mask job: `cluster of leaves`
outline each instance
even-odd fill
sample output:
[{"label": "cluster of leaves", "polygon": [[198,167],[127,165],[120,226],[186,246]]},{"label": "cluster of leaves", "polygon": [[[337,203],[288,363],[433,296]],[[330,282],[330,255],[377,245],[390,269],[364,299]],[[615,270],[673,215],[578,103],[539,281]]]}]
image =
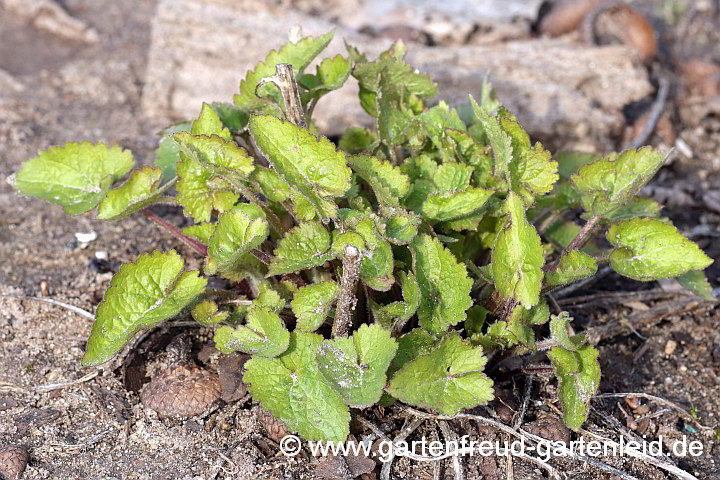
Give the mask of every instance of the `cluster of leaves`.
[{"label": "cluster of leaves", "polygon": [[[621,275],[643,281],[673,277],[703,296],[710,294],[702,270],[712,261],[660,215],[661,205],[635,195],[663,164],[664,155],[649,148],[602,156],[561,153],[554,157],[539,143],[534,144],[512,114],[498,104],[489,85],[460,112],[441,101],[430,106],[437,85],[404,61],[405,47],[398,42],[373,61],[348,45],[348,55],[323,59],[312,74],[304,71],[332,39],[332,34],[304,39],[273,52],[242,80],[233,104],[204,105],[197,120],[165,130],[154,165],[137,168],[120,184],[133,166],[132,154],[117,147],[75,142],[46,150],[24,164],[11,180],[19,192],[62,205],[71,216],[96,210],[97,219],[120,220],[157,202],[176,202],[195,223],[182,231],[206,255],[202,272],[185,270],[183,258],[173,251],[148,253],[120,268],[97,311],[84,363],[97,366],[117,354],[138,330],[150,328],[189,309],[195,321],[214,328],[218,350],[251,354],[244,375],[254,399],[306,439],[344,440],[349,433],[350,409],[398,401],[450,415],[493,399],[493,381],[484,372],[489,352],[504,350],[520,355],[537,351],[536,334],[543,334],[556,375],[566,423],[575,430],[583,424],[601,376],[596,351],[582,336],[572,335],[569,314],[551,315],[544,295],[555,288],[592,276],[603,261]],[[316,133],[310,115],[321,97],[343,86],[351,75],[360,84],[359,102],[374,122],[375,128],[349,128],[336,144]],[[289,122],[282,90],[270,80],[279,64],[292,64],[307,127]],[[231,283],[247,282],[253,298],[233,298],[229,291],[206,290],[208,276],[221,277]],[[607,228],[606,244],[592,238],[597,228]]]}]

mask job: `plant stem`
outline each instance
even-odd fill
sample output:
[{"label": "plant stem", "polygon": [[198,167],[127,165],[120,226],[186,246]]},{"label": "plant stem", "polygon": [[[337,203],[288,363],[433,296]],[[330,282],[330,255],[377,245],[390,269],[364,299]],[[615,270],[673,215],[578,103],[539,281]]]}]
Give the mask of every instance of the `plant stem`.
[{"label": "plant stem", "polygon": [[285,114],[287,119],[297,126],[305,128],[306,126],[305,115],[303,110],[297,85],[291,64],[283,63],[276,65],[276,74],[262,79],[258,84],[256,88],[256,93],[258,88],[266,83],[272,83],[276,85],[280,91],[282,95],[286,110]]},{"label": "plant stem", "polygon": [[544,270],[547,272],[555,271],[562,257],[574,250],[578,250],[584,246],[591,237],[598,225],[601,217],[597,216],[594,216],[585,224],[568,246],[563,249],[561,253],[554,262],[545,266]]},{"label": "plant stem", "polygon": [[173,236],[195,251],[203,256],[207,256],[207,246],[187,235],[178,228],[146,209],[141,210],[141,212],[154,223],[158,225]]},{"label": "plant stem", "polygon": [[353,293],[359,277],[361,262],[363,258],[362,252],[356,247],[351,245],[346,245],[344,251],[344,255],[342,259],[343,272],[340,281],[340,290],[336,308],[335,316],[332,328],[332,337],[347,337],[352,321],[352,313],[356,305],[357,299]]}]

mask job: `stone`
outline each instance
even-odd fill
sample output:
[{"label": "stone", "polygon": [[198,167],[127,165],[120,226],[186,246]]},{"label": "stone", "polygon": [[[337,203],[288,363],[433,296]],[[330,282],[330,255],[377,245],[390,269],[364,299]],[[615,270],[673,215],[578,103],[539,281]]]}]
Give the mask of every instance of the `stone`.
[{"label": "stone", "polygon": [[[408,46],[408,61],[423,72],[430,74],[439,84],[439,97],[457,104],[467,102],[467,94],[479,94],[482,77],[488,74],[500,99],[532,134],[542,140],[562,138],[554,147],[566,147],[589,136],[600,149],[613,147],[611,139],[623,128],[622,107],[649,95],[653,90],[645,70],[630,50],[622,46],[590,48],[560,39],[536,39],[485,45],[434,47],[412,44]],[[197,116],[203,101],[230,101],[246,71],[263,58],[271,48],[277,48],[286,42],[291,26],[300,25],[305,35],[316,35],[335,29],[335,39],[321,57],[344,53],[343,38],[373,57],[392,43],[389,38],[371,38],[323,19],[257,1],[203,0],[160,0],[152,26],[151,43],[142,106],[145,113],[170,120],[192,119]],[[350,125],[372,125],[373,120],[362,111],[357,101],[357,83],[351,78],[346,86],[319,102],[314,118],[320,130],[327,135],[337,135]]]}]

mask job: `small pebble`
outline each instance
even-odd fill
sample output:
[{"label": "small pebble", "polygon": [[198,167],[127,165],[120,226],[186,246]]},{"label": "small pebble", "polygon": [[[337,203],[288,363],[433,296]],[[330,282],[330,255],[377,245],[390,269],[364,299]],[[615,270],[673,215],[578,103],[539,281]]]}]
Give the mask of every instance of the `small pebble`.
[{"label": "small pebble", "polygon": [[95,258],[99,260],[106,260],[108,257],[108,253],[109,252],[100,250],[95,252]]},{"label": "small pebble", "polygon": [[665,345],[664,351],[665,355],[670,356],[673,354],[676,349],[678,345],[678,343],[674,340],[668,340],[666,344]]},{"label": "small pebble", "polygon": [[97,233],[93,231],[85,233],[86,232],[77,232],[75,233],[75,237],[79,243],[89,243],[97,239]]}]

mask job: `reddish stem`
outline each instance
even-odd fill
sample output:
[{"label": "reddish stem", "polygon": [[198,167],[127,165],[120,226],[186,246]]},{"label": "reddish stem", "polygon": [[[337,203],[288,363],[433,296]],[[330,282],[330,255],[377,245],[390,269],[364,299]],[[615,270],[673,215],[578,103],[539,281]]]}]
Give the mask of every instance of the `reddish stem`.
[{"label": "reddish stem", "polygon": [[153,222],[161,227],[167,232],[204,257],[208,254],[207,246],[187,235],[178,228],[146,209],[142,209],[142,213]]}]

